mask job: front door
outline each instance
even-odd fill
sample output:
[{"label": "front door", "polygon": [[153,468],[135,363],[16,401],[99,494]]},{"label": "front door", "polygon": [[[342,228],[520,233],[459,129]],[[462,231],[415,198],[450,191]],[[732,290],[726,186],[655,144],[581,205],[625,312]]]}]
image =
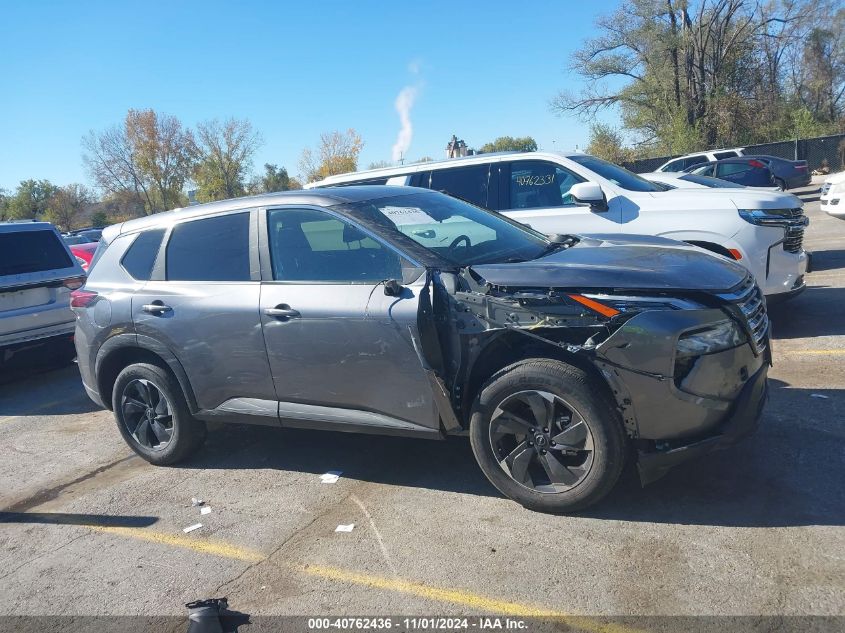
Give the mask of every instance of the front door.
[{"label": "front door", "polygon": [[573,185],[585,181],[582,177],[558,164],[541,160],[526,160],[522,161],[503,162],[499,191],[500,208],[502,213],[513,220],[529,225],[536,230],[546,234],[566,234],[617,233],[621,231],[622,209],[617,198],[610,199],[610,208],[605,211],[593,211],[589,205],[577,203],[569,192]]},{"label": "front door", "polygon": [[402,278],[400,256],[391,248],[329,212],[312,208],[284,208],[268,210],[261,227],[263,263],[260,303],[261,322],[282,419],[313,420],[313,426],[368,425],[409,430],[418,427],[436,429],[439,423],[427,378],[415,350],[420,283],[405,288],[399,297],[385,296],[382,281]]}]

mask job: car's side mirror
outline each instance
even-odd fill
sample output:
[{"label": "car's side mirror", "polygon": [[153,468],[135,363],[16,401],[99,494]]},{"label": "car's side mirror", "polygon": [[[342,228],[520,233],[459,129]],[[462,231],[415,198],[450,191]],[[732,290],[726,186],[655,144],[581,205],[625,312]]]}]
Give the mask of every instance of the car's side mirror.
[{"label": "car's side mirror", "polygon": [[601,188],[597,183],[589,182],[578,183],[572,186],[569,193],[577,202],[589,204],[591,211],[604,212],[608,210],[607,201]]},{"label": "car's side mirror", "polygon": [[400,296],[404,287],[402,285],[397,279],[391,279],[384,282],[384,292],[385,296],[395,297]]}]

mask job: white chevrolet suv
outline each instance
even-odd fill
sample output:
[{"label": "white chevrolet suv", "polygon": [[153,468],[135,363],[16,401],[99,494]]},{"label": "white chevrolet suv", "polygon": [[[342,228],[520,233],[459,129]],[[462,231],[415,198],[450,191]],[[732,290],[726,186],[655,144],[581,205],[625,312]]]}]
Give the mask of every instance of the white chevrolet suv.
[{"label": "white chevrolet suv", "polygon": [[537,152],[506,152],[372,170],[329,177],[305,187],[338,186],[356,184],[383,184],[416,186],[442,191],[480,206],[496,211],[545,233],[610,234],[635,234],[656,235],[693,244],[738,261],[752,272],[767,296],[785,298],[803,291],[809,259],[801,244],[807,221],[799,199],[790,194],[746,189],[666,189],[613,164],[583,153]]}]

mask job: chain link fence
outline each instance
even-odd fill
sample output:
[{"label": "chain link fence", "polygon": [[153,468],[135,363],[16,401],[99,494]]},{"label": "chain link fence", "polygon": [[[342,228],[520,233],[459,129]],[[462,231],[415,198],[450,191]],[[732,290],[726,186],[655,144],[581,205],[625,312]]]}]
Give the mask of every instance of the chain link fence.
[{"label": "chain link fence", "polygon": [[[746,146],[743,152],[747,155],[769,155],[792,160],[806,160],[811,171],[819,169],[826,164],[831,173],[845,169],[845,134],[840,134],[812,138],[783,141]],[[675,155],[635,160],[623,165],[634,173],[645,173],[654,171],[666,162],[678,156]]]}]

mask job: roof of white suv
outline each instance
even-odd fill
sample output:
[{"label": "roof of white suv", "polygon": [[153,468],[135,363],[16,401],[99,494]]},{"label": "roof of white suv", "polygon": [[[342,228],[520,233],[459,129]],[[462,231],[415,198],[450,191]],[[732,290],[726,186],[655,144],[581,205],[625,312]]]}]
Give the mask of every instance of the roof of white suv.
[{"label": "roof of white suv", "polygon": [[339,183],[383,177],[399,176],[438,168],[487,163],[516,159],[536,159],[562,157],[568,158],[573,156],[584,155],[580,152],[544,151],[521,152],[515,151],[475,154],[470,156],[407,164],[403,165],[353,172],[330,176],[322,180],[306,184],[305,189],[321,188]]}]

